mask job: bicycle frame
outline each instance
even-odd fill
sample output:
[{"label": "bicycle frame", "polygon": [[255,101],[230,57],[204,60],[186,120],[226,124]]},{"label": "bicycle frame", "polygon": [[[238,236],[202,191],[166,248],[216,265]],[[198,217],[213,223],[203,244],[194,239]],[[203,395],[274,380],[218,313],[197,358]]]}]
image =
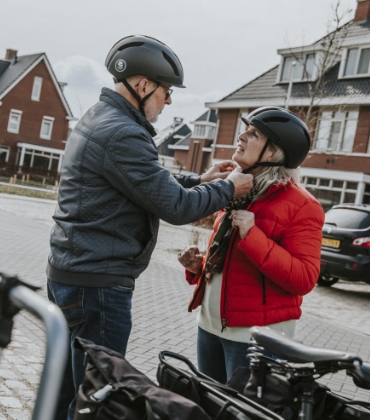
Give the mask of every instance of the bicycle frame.
[{"label": "bicycle frame", "polygon": [[[16,285],[9,288],[8,297],[1,297],[17,308],[26,310],[34,315],[43,322],[46,333],[46,353],[43,371],[41,377],[33,414],[31,420],[51,420],[54,416],[58,399],[58,395],[64,374],[65,366],[67,361],[69,336],[68,328],[62,311],[54,304],[44,299],[24,285]],[[0,282],[4,282],[8,279],[4,276],[0,275]]]}]

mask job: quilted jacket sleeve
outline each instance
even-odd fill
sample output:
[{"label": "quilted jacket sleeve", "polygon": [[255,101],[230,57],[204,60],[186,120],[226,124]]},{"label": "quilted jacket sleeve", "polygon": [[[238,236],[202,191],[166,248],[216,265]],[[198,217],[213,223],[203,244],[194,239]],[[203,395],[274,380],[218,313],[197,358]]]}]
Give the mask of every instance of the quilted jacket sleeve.
[{"label": "quilted jacket sleeve", "polygon": [[182,187],[187,188],[191,188],[200,184],[200,176],[192,176],[178,175],[174,175],[175,178]]},{"label": "quilted jacket sleeve", "polygon": [[324,214],[320,205],[316,202],[309,202],[299,209],[295,216],[290,222],[279,244],[268,238],[264,232],[256,226],[251,229],[245,239],[239,242],[239,247],[258,270],[269,279],[288,292],[297,295],[304,295],[311,291],[315,285],[319,276],[320,264],[320,258],[322,235],[322,228],[324,220]]},{"label": "quilted jacket sleeve", "polygon": [[186,224],[204,217],[215,212],[226,205],[232,197],[234,192],[234,184],[228,180],[217,180],[187,189],[183,188],[173,175],[159,164],[156,148],[151,138],[144,129],[138,129],[136,125],[122,125],[112,136],[106,148],[103,165],[104,176],[114,187],[125,195],[138,206],[166,221],[175,225]]}]

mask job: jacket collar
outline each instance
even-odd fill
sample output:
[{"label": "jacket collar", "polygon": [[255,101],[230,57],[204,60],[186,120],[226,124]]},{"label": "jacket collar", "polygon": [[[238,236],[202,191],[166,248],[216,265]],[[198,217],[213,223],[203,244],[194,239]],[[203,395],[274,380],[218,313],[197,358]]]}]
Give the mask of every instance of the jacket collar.
[{"label": "jacket collar", "polygon": [[157,134],[154,128],[146,118],[132,105],[123,96],[116,92],[108,88],[103,88],[99,99],[119,109],[137,123],[147,130],[149,134],[153,137]]}]

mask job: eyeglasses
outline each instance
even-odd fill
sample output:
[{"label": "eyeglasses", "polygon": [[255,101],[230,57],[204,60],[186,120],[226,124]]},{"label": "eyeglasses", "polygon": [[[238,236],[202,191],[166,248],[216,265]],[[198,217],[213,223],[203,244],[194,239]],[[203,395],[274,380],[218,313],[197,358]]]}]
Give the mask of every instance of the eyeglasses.
[{"label": "eyeglasses", "polygon": [[165,100],[167,100],[171,95],[173,91],[172,89],[167,89],[169,90],[165,92]]}]

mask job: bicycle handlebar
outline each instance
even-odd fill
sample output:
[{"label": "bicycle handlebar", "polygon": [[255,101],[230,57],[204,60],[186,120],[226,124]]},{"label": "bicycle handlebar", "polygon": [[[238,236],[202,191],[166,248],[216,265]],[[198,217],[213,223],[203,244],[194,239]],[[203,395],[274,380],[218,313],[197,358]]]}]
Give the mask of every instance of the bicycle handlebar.
[{"label": "bicycle handlebar", "polygon": [[45,327],[46,333],[46,352],[45,361],[33,414],[32,420],[51,420],[55,412],[67,359],[69,336],[68,328],[62,311],[54,304],[44,299],[28,288],[21,285],[12,288],[9,292],[9,299],[18,309],[25,309],[34,315],[42,321]]}]

